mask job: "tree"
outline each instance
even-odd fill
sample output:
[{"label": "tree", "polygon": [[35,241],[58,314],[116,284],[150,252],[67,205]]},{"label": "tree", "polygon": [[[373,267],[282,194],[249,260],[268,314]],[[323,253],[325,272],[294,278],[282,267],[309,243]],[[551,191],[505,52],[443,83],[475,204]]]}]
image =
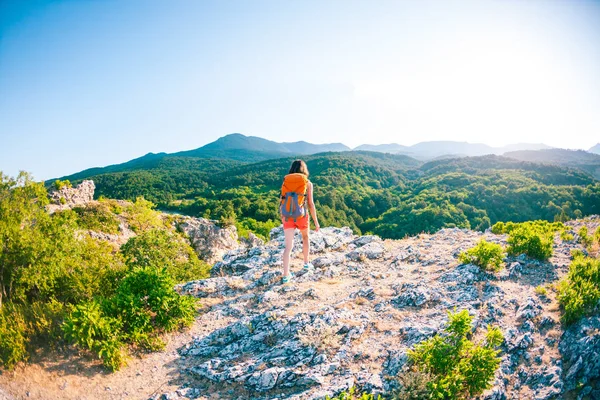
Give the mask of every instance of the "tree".
[{"label": "tree", "polygon": [[[14,292],[19,289],[17,281],[28,275],[25,270],[38,267],[41,259],[49,250],[47,233],[51,233],[52,229],[50,218],[43,207],[48,204],[46,188],[40,183],[35,183],[29,174],[21,171],[16,178],[10,178],[0,172],[0,309],[5,301],[14,297]],[[35,284],[30,276],[30,287]]]},{"label": "tree", "polygon": [[204,262],[200,260],[193,249],[185,239],[178,234],[157,229],[152,229],[132,238],[120,248],[124,257],[126,265],[131,269],[138,267],[152,267],[160,269],[165,268],[167,272],[178,282],[189,280],[203,279],[209,277],[210,266]]}]

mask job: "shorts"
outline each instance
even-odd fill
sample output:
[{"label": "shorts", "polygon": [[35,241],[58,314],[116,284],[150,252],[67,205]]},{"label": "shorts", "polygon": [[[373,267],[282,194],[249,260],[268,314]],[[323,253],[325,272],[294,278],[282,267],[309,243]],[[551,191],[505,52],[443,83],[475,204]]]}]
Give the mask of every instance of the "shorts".
[{"label": "shorts", "polygon": [[287,219],[287,221],[284,217],[282,220],[284,230],[288,229],[292,229],[296,228],[300,230],[305,230],[309,228],[309,217],[307,213],[306,215],[302,217],[296,218],[296,221],[292,218]]}]

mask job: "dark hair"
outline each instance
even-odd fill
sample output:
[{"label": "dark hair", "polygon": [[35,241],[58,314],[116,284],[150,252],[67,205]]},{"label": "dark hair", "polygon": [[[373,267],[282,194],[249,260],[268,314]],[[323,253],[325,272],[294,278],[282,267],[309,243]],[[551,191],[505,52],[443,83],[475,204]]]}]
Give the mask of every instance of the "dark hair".
[{"label": "dark hair", "polygon": [[309,172],[306,163],[302,160],[294,160],[292,164],[289,171],[289,174],[298,173],[299,173],[303,174],[308,177],[309,176]]}]

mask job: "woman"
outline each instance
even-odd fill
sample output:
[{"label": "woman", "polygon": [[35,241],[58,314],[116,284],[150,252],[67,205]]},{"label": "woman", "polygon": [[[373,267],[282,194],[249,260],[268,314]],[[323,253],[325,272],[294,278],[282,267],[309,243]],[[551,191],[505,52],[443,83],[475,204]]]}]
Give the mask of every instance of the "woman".
[{"label": "woman", "polygon": [[314,221],[315,231],[319,231],[320,228],[313,199],[313,185],[308,179],[309,173],[306,164],[303,160],[295,160],[292,164],[288,175],[285,176],[281,192],[281,196],[280,211],[283,225],[285,240],[285,249],[283,255],[283,283],[289,282],[293,276],[289,269],[290,255],[293,245],[295,229],[299,229],[302,235],[303,247],[304,268],[309,269],[313,267],[309,260],[310,245],[309,238],[309,215],[306,209],[307,205]]}]

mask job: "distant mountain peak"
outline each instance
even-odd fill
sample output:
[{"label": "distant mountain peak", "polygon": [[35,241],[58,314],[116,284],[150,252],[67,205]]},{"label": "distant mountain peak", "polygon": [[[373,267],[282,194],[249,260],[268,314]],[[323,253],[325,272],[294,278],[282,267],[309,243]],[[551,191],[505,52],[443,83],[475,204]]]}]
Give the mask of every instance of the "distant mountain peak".
[{"label": "distant mountain peak", "polygon": [[592,153],[599,154],[600,154],[600,143],[597,144],[589,149],[588,151]]},{"label": "distant mountain peak", "polygon": [[191,151],[197,154],[204,151],[215,150],[235,150],[240,149],[250,151],[259,151],[271,153],[296,154],[300,155],[305,154],[313,154],[322,152],[339,151],[347,151],[351,149],[340,143],[313,144],[303,140],[295,142],[285,142],[281,143],[255,136],[248,136],[238,133],[233,133],[222,137],[196,150]]}]

